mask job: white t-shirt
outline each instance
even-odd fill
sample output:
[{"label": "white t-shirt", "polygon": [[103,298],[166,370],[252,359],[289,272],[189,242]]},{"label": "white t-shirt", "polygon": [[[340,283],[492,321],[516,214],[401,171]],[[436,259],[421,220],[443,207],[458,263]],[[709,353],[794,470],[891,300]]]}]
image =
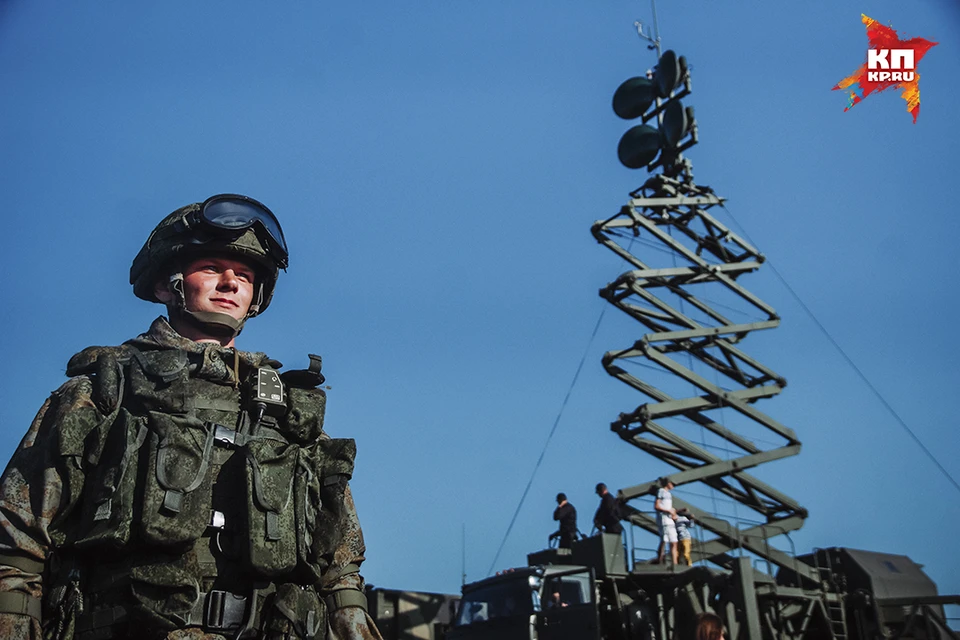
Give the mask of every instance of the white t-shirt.
[{"label": "white t-shirt", "polygon": [[[660,508],[669,511],[672,507],[672,494],[667,488],[663,487],[658,490],[656,499],[660,504]],[[665,526],[673,526],[674,522],[669,513],[665,513],[657,510],[658,523],[661,527]]]}]

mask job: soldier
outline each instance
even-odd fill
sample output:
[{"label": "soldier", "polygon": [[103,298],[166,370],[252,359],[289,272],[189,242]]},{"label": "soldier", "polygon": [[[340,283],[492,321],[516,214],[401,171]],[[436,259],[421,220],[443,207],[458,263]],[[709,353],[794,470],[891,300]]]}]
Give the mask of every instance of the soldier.
[{"label": "soldier", "polygon": [[322,429],[325,401],[319,357],[311,356],[309,369],[278,374],[281,364],[262,353],[239,351],[233,344],[245,321],[268,308],[280,270],[288,266],[287,248],[279,222],[265,206],[245,196],[220,195],[175,211],[160,222],[134,260],[130,280],[137,297],[166,305],[169,318],[159,317],[144,334],[117,347],[90,347],[70,358],[67,380],[43,405],[0,480],[0,637],[7,639],[88,640],[131,638],[182,640],[281,639],[382,640],[368,613],[359,568],[365,547],[348,485],[355,454],[354,440],[330,438]]}]

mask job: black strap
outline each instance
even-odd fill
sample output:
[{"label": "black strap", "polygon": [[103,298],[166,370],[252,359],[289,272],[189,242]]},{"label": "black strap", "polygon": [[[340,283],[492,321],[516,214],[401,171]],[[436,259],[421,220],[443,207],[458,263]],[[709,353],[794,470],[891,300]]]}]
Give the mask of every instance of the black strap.
[{"label": "black strap", "polygon": [[287,371],[281,374],[281,379],[287,386],[298,388],[309,389],[317,387],[323,383],[325,379],[321,372],[322,364],[322,358],[318,355],[312,354],[308,354],[310,363],[308,369],[304,370],[293,370]]},{"label": "black strap", "polygon": [[[246,621],[247,605],[252,599],[247,596],[219,590],[212,590],[208,593],[201,592],[192,609],[182,618],[184,626],[198,626],[211,633],[228,632],[238,629]],[[77,617],[76,630],[78,635],[109,627],[124,621],[128,615],[127,608],[122,605],[81,614]],[[0,607],[5,595],[22,595],[0,593]],[[37,616],[39,620],[39,600],[37,600]]]}]

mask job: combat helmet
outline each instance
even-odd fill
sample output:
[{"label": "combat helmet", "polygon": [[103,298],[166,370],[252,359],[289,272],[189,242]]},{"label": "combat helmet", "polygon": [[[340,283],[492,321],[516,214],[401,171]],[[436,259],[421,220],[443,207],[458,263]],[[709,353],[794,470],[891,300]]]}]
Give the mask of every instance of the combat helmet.
[{"label": "combat helmet", "polygon": [[[280,271],[288,266],[287,246],[279,223],[274,215],[266,206],[249,197],[235,194],[218,194],[200,203],[190,204],[171,213],[156,226],[133,261],[130,272],[130,280],[136,296],[149,302],[161,302],[156,296],[154,289],[158,279],[169,277],[175,297],[171,311],[217,335],[238,335],[246,319],[260,314],[269,306]],[[186,309],[183,285],[183,266],[197,255],[220,254],[237,257],[253,264],[257,270],[253,299],[245,318],[238,320],[225,313],[197,312]]]}]

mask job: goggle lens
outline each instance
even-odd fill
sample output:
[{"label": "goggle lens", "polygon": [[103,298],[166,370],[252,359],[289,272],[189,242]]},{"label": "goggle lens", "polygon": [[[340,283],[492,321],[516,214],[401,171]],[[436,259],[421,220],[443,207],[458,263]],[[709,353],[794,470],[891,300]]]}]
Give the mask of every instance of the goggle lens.
[{"label": "goggle lens", "polygon": [[202,205],[201,216],[204,222],[214,227],[229,231],[241,231],[256,225],[260,227],[266,234],[269,247],[280,267],[286,269],[288,261],[288,251],[281,227],[275,216],[263,205],[252,199],[241,196],[224,195],[211,197]]}]

